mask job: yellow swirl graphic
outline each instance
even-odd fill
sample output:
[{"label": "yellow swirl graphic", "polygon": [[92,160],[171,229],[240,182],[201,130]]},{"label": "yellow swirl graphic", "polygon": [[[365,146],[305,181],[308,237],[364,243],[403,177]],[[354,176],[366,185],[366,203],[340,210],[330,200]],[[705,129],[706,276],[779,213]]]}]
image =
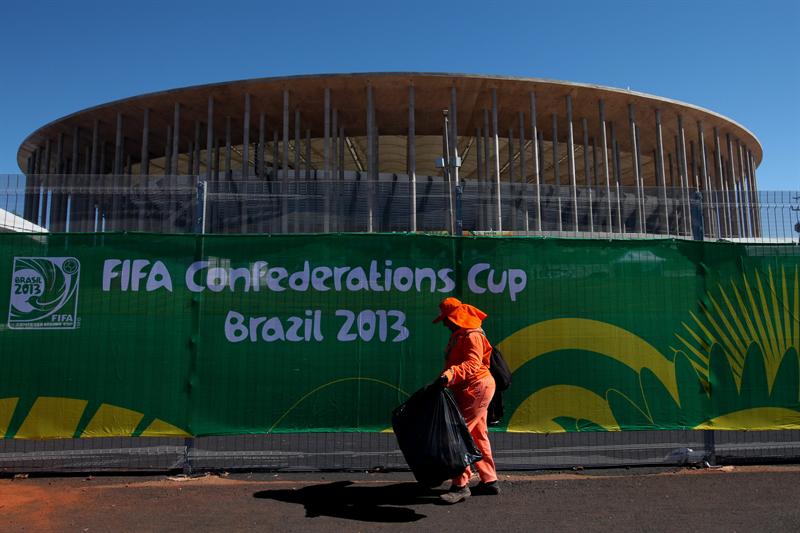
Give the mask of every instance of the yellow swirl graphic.
[{"label": "yellow swirl graphic", "polygon": [[606,399],[584,388],[570,385],[558,385],[543,388],[527,398],[515,411],[509,422],[508,432],[537,432],[552,433],[565,432],[564,428],[554,421],[555,417],[563,416],[578,419],[585,419],[595,423],[609,431],[619,431],[620,429],[610,409]]},{"label": "yellow swirl graphic", "polygon": [[[614,325],[594,320],[577,318],[564,318],[544,321],[526,327],[516,332],[498,344],[512,372],[539,356],[559,350],[580,350],[598,353],[624,364],[639,373],[644,368],[650,369],[664,385],[679,406],[680,402],[675,373],[674,364],[651,345],[633,333]],[[562,412],[554,416],[562,416]]]},{"label": "yellow swirl graphic", "polygon": [[698,425],[693,429],[739,430],[741,429],[752,430],[797,429],[800,425],[800,414],[796,410],[778,407],[762,407],[741,410],[722,415]]}]

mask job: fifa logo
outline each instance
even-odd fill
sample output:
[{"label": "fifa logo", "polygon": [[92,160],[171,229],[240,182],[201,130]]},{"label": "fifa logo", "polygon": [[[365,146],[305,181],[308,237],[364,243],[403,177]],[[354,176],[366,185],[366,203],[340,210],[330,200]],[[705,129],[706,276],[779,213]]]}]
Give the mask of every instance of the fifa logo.
[{"label": "fifa logo", "polygon": [[80,267],[79,261],[73,257],[14,257],[8,319],[8,328],[13,329],[74,329],[78,327],[77,309]]}]

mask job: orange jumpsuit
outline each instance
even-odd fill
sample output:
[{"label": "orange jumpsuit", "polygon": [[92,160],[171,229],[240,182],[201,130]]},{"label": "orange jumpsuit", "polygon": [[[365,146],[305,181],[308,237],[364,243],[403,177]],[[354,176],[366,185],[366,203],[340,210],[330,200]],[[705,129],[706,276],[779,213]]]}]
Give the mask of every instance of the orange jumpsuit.
[{"label": "orange jumpsuit", "polygon": [[[495,382],[489,371],[489,367],[492,348],[487,338],[480,329],[469,329],[461,328],[453,333],[447,346],[445,368],[443,374],[448,380],[448,386],[452,391],[469,430],[483,459],[474,464],[483,483],[496,481],[497,477],[488,437],[487,418],[487,409],[495,391]],[[468,483],[471,476],[471,470],[469,465],[462,475],[452,480],[453,485],[462,486]]]}]

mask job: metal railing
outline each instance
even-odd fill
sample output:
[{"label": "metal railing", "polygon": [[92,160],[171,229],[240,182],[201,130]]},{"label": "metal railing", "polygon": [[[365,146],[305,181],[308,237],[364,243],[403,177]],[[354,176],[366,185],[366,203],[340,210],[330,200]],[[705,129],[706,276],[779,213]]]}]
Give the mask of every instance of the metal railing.
[{"label": "metal railing", "polygon": [[178,176],[0,175],[0,228],[6,231],[85,232],[136,231],[167,233],[307,233],[330,232],[457,232],[459,228],[467,233],[610,238],[664,237],[718,239],[752,242],[796,242],[800,236],[800,192],[782,191],[737,192],[723,191],[694,191],[657,187],[572,187],[564,185],[503,182],[497,185],[479,181],[461,182],[457,187],[438,176],[418,176],[413,185],[405,175],[381,174],[377,181],[369,181],[364,173],[346,172],[337,180],[316,179],[288,171],[288,175],[263,180],[232,178],[208,182],[200,176]]}]

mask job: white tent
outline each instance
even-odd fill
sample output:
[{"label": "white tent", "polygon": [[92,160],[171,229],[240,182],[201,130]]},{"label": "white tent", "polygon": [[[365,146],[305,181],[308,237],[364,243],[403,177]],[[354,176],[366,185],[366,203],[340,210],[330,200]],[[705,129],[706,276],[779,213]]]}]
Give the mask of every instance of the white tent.
[{"label": "white tent", "polygon": [[0,208],[0,232],[40,233],[48,233],[48,230],[9,211]]}]

